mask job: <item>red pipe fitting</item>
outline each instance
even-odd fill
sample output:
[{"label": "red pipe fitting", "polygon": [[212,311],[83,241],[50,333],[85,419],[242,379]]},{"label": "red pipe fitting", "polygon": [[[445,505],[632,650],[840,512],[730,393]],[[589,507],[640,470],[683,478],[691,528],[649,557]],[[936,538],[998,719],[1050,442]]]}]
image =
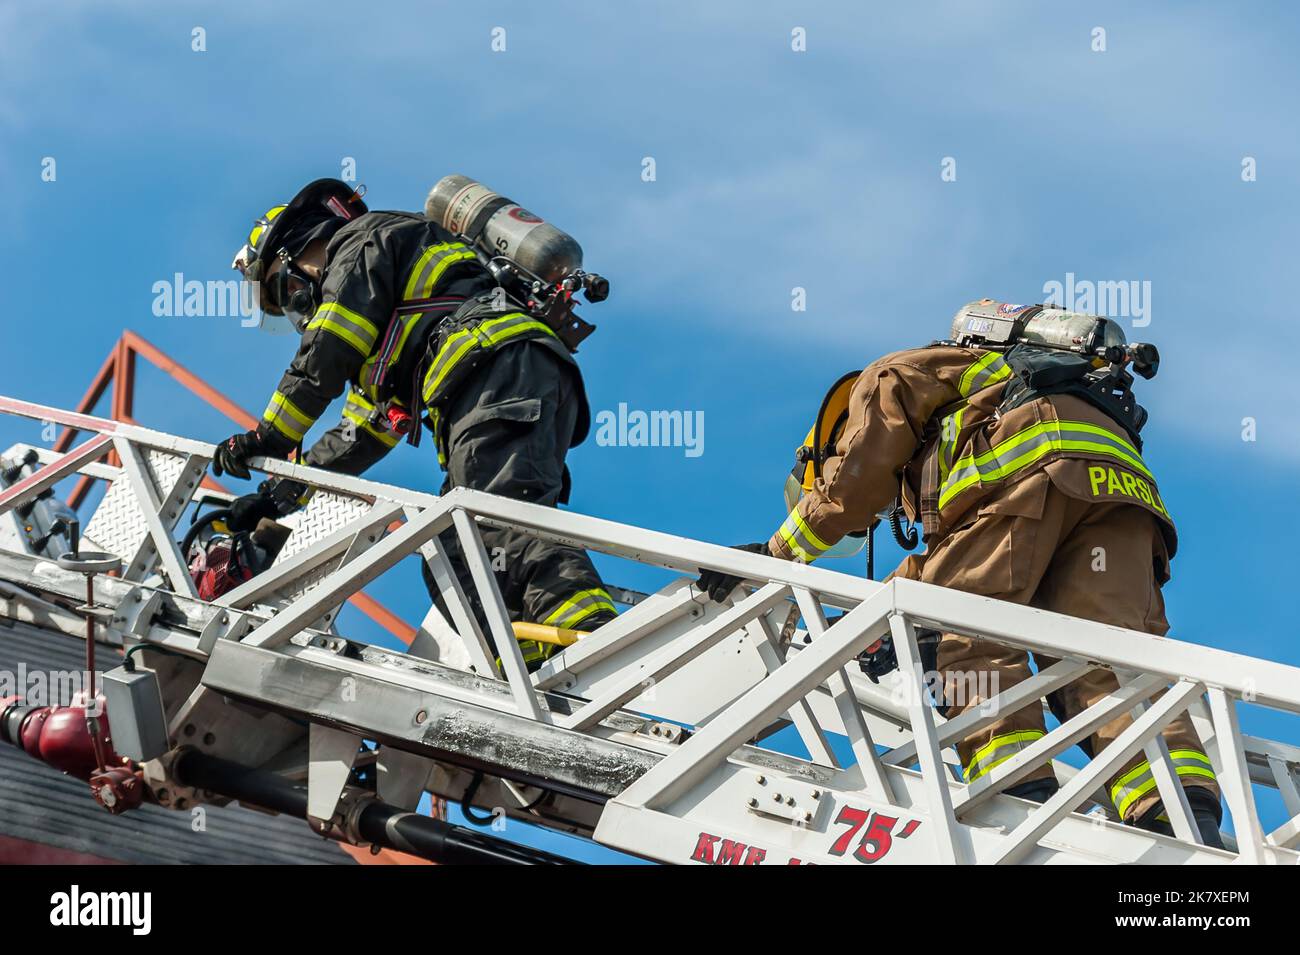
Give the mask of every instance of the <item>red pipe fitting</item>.
[{"label": "red pipe fitting", "polygon": [[[109,811],[116,814],[139,805],[144,798],[144,787],[132,764],[113,751],[107,717],[101,708],[96,720],[98,740],[92,738],[84,705],[25,707],[19,697],[0,698],[0,739],[19,747],[30,756],[67,774],[90,782],[94,798]],[[102,768],[96,754],[97,748],[104,755]]]}]

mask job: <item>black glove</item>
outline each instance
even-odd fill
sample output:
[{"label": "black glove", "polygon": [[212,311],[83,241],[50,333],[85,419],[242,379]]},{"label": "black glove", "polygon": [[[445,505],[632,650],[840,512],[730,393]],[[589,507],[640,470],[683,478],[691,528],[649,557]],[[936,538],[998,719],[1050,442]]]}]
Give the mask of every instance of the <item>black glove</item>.
[{"label": "black glove", "polygon": [[234,435],[219,444],[212,463],[213,474],[217,476],[227,473],[236,478],[247,479],[251,476],[246,462],[249,458],[270,453],[258,432],[249,431]]},{"label": "black glove", "polygon": [[[743,578],[728,575],[720,571],[704,570],[698,580],[696,585],[715,602],[720,603],[738,586]],[[740,545],[733,545],[733,549],[770,555],[767,546],[766,542]]]},{"label": "black glove", "polygon": [[898,663],[891,635],[887,635],[879,640],[871,647],[857,657],[860,669],[874,684],[878,684],[881,677],[897,669]]},{"label": "black glove", "polygon": [[274,519],[280,516],[280,509],[270,493],[267,493],[268,484],[264,483],[257,493],[241,496],[229,504],[230,514],[224,521],[232,533],[253,532],[262,518]]}]

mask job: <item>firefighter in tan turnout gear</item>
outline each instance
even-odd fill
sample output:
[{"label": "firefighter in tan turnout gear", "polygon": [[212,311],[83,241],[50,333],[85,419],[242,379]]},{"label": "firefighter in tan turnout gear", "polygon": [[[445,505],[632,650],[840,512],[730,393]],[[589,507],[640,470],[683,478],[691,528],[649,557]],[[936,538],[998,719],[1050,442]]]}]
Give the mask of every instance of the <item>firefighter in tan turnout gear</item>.
[{"label": "firefighter in tan turnout gear", "polygon": [[[942,586],[1163,636],[1168,628],[1161,592],[1176,545],[1175,527],[1140,451],[1145,411],[1132,400],[1130,368],[1146,378],[1154,375],[1159,357],[1150,345],[1128,345],[1114,322],[1050,307],[1009,305],[983,299],[958,312],[950,340],[888,355],[842,381],[827,399],[805,456],[816,476],[767,544],[744,546],[785,559],[812,562],[850,535],[862,535],[900,496],[905,512],[923,525],[927,551],[906,560],[896,574]],[[981,700],[961,694],[973,684],[1002,692],[1031,676],[1029,654],[978,639],[945,633],[938,642],[936,667],[945,686],[939,709],[950,719]],[[1220,803],[1214,772],[1186,713],[1164,729],[1164,739],[1206,845],[1219,846]],[[966,782],[977,779],[1045,734],[1043,710],[1035,703],[1007,715],[957,745]],[[1171,832],[1148,762],[1140,751],[1106,786],[1115,810],[1126,822],[1154,831]],[[1119,688],[1113,672],[1098,668],[1048,698],[1054,714],[1066,720]],[[1007,792],[1043,802],[1058,789],[1050,767],[1043,767]],[[1127,714],[1101,727],[1081,745],[1090,756],[1102,750],[1132,722]],[[699,585],[719,600],[735,586],[736,579],[706,571]]]}]

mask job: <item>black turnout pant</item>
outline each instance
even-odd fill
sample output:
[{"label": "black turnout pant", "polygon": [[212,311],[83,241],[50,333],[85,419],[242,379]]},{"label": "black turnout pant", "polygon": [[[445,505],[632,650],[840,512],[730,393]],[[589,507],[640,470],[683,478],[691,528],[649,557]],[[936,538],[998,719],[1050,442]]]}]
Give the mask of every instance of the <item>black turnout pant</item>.
[{"label": "black turnout pant", "polygon": [[[447,407],[447,476],[442,491],[462,486],[551,507],[567,501],[569,484],[565,459],[581,408],[575,371],[542,345],[527,341],[504,346],[490,357]],[[574,629],[588,629],[616,613],[587,552],[505,530],[480,526],[481,534],[512,620],[538,622]],[[440,539],[482,623],[482,612],[459,543],[451,530]],[[425,582],[439,607],[446,611],[425,565]]]}]

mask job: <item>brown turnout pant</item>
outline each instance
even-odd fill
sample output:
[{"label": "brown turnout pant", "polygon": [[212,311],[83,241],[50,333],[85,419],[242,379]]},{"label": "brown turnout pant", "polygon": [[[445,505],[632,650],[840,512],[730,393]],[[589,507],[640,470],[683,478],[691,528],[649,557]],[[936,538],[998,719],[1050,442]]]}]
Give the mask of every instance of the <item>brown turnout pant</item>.
[{"label": "brown turnout pant", "polygon": [[[1082,501],[1062,493],[1043,472],[1019,482],[1004,495],[982,506],[973,521],[940,541],[922,560],[918,578],[925,582],[1158,635],[1168,631],[1160,585],[1167,579],[1167,551],[1155,517],[1136,505]],[[944,676],[946,714],[949,718],[1031,676],[1028,653],[975,638],[945,633],[939,647],[937,668]],[[1035,701],[957,744],[966,781],[974,781],[1045,734],[1042,707]],[[1185,787],[1204,787],[1219,795],[1213,772],[1186,712],[1162,732],[1180,780]],[[1139,751],[1106,786],[1120,817],[1132,822],[1161,801],[1144,754]],[[1053,694],[1048,700],[1054,714],[1065,721],[1119,688],[1112,671],[1096,669]],[[1133,722],[1127,714],[1099,728],[1083,746],[1092,755],[1101,751]],[[1023,781],[1052,777],[1051,767],[1041,766]],[[1043,668],[1056,661],[1037,655],[1036,663]]]}]

